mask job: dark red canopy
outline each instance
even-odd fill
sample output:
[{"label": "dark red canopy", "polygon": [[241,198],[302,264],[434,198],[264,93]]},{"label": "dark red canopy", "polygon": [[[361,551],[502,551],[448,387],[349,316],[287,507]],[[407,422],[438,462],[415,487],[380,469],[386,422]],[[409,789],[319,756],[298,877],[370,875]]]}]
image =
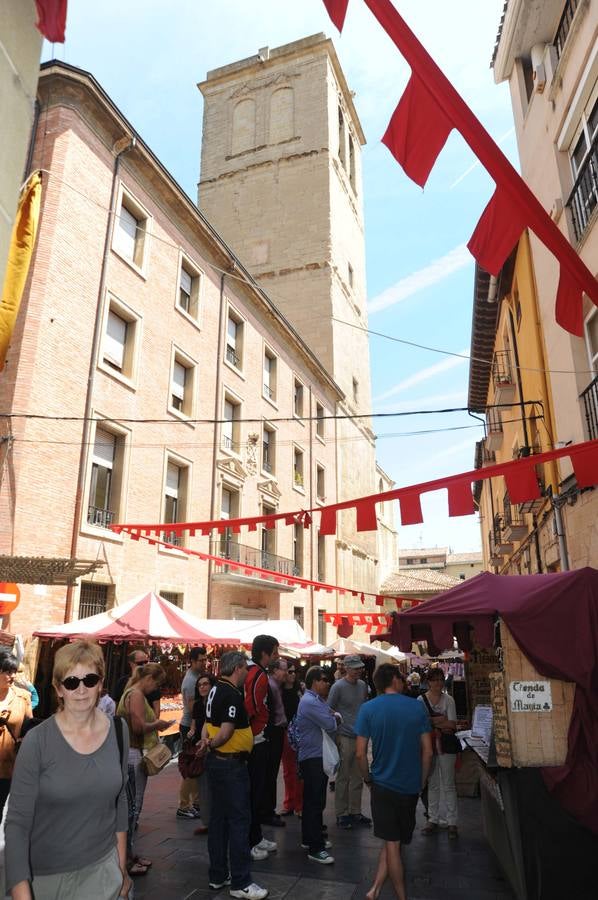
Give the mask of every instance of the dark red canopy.
[{"label": "dark red canopy", "polygon": [[434,652],[452,647],[454,635],[465,650],[474,642],[481,647],[492,646],[495,623],[498,616],[502,618],[525,655],[543,676],[576,683],[574,707],[568,737],[568,754],[565,766],[544,769],[543,774],[548,787],[555,791],[562,805],[587,827],[598,833],[598,648],[598,571],[589,567],[573,571],[546,575],[504,576],[483,573],[416,607],[393,615],[393,624],[389,640],[409,652],[413,641],[427,640]]}]

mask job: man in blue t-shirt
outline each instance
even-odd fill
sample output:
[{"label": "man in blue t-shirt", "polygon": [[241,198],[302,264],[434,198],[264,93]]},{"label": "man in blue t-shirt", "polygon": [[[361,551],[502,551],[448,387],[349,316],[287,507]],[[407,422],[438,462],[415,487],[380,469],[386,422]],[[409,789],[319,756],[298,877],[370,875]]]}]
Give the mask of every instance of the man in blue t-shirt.
[{"label": "man in blue t-shirt", "polygon": [[[431,767],[433,752],[430,721],[421,703],[401,693],[403,684],[402,676],[397,666],[392,664],[381,664],[374,673],[374,683],[379,696],[361,707],[354,728],[356,735],[356,758],[365,783],[371,790],[371,804],[375,835],[384,841],[374,882],[366,896],[367,900],[376,900],[388,876],[399,900],[406,900],[403,867],[401,857],[401,844],[410,843],[415,825],[415,812],[419,795],[427,780]],[[372,740],[373,757],[371,772],[368,767],[367,752],[369,739]]]}]

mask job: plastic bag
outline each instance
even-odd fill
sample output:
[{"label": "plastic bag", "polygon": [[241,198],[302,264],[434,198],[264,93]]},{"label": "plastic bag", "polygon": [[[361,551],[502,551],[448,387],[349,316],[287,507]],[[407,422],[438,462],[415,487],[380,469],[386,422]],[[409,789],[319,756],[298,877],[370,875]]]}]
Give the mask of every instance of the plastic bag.
[{"label": "plastic bag", "polygon": [[340,765],[340,758],[338,749],[336,744],[332,737],[322,728],[322,734],[323,744],[322,748],[323,752],[323,768],[326,775],[332,779],[336,774]]}]

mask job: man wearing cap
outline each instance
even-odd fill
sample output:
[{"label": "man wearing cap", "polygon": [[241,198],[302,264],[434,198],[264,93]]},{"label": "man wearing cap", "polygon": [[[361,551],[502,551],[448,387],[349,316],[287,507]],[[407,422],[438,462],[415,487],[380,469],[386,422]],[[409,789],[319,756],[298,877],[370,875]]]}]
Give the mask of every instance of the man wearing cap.
[{"label": "man wearing cap", "polygon": [[344,660],[345,675],[333,684],[328,699],[329,705],[333,711],[340,713],[341,717],[337,739],[340,757],[340,767],[336,777],[335,806],[337,826],[344,829],[350,829],[356,825],[371,826],[371,820],[362,814],[362,788],[363,782],[356,758],[356,738],[354,727],[360,708],[367,699],[367,684],[360,678],[364,670],[364,663],[358,655],[347,655]]}]

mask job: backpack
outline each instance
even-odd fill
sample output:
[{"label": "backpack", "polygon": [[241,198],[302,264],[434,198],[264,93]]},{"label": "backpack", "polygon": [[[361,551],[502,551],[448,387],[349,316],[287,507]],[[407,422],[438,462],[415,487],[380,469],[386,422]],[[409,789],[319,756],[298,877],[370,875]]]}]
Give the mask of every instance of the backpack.
[{"label": "backpack", "polygon": [[287,728],[287,736],[288,742],[290,746],[293,751],[297,752],[299,747],[298,737],[297,716],[295,715],[291,720]]}]

